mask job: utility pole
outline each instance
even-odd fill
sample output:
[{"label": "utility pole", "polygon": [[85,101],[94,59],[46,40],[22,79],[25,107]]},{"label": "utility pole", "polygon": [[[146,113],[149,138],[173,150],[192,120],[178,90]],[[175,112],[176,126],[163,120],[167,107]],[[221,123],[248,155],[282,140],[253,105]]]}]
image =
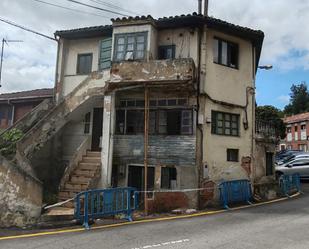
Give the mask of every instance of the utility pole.
[{"label": "utility pole", "polygon": [[0,87],[2,86],[1,84],[2,80],[1,82],[2,78],[2,68],[3,64],[4,50],[4,45],[7,44],[8,46],[8,43],[13,42],[24,42],[20,40],[7,40],[3,38],[2,41],[1,52],[0,67]]}]

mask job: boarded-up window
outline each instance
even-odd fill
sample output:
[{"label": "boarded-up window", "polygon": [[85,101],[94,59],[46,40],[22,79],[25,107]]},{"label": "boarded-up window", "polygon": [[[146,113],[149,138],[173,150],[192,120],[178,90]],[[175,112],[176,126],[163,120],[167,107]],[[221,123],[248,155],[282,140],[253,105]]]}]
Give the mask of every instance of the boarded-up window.
[{"label": "boarded-up window", "polygon": [[112,38],[105,38],[107,39],[103,39],[100,44],[100,54],[99,65],[99,69],[102,70],[107,69],[111,67],[111,58],[112,42]]}]

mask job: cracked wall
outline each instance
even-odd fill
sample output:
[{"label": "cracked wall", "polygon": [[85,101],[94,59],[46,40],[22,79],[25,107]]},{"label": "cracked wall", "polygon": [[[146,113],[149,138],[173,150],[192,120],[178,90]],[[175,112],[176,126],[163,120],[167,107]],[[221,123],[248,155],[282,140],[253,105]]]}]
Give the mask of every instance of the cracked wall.
[{"label": "cracked wall", "polygon": [[0,227],[9,227],[14,226],[19,227],[23,227],[30,224],[34,224],[40,215],[41,214],[42,196],[42,187],[39,181],[30,176],[26,173],[20,169],[13,165],[5,159],[1,157],[0,162]]}]

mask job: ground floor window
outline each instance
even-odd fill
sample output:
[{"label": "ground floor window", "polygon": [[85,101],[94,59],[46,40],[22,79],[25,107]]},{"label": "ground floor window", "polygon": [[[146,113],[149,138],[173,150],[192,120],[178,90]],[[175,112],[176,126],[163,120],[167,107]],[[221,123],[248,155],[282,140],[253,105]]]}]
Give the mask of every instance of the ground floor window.
[{"label": "ground floor window", "polygon": [[[140,191],[144,190],[144,175],[145,170],[143,166],[128,165],[128,187],[133,187]],[[153,167],[148,167],[147,170],[147,190],[149,191],[154,190],[155,169],[154,167]]]},{"label": "ground floor window", "polygon": [[177,175],[176,168],[166,167],[162,167],[161,170],[161,188],[164,189],[175,189],[176,187]]},{"label": "ground floor window", "polygon": [[237,149],[227,149],[227,161],[236,162],[240,161],[239,160],[239,150]]}]

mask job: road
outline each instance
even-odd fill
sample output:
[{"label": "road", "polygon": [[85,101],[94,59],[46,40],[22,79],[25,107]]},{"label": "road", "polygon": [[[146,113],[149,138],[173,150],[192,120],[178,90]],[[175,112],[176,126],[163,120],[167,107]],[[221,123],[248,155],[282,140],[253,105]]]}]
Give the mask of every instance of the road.
[{"label": "road", "polygon": [[37,249],[41,248],[48,249],[67,249],[72,248],[80,249],[84,248],[95,249],[110,249],[150,249],[193,248],[240,249],[263,248],[267,249],[272,248],[276,249],[291,248],[309,248],[309,184],[303,184],[304,195],[296,198],[281,202],[213,215],[185,219],[137,224],[112,228],[64,234],[0,241],[0,249]]}]

